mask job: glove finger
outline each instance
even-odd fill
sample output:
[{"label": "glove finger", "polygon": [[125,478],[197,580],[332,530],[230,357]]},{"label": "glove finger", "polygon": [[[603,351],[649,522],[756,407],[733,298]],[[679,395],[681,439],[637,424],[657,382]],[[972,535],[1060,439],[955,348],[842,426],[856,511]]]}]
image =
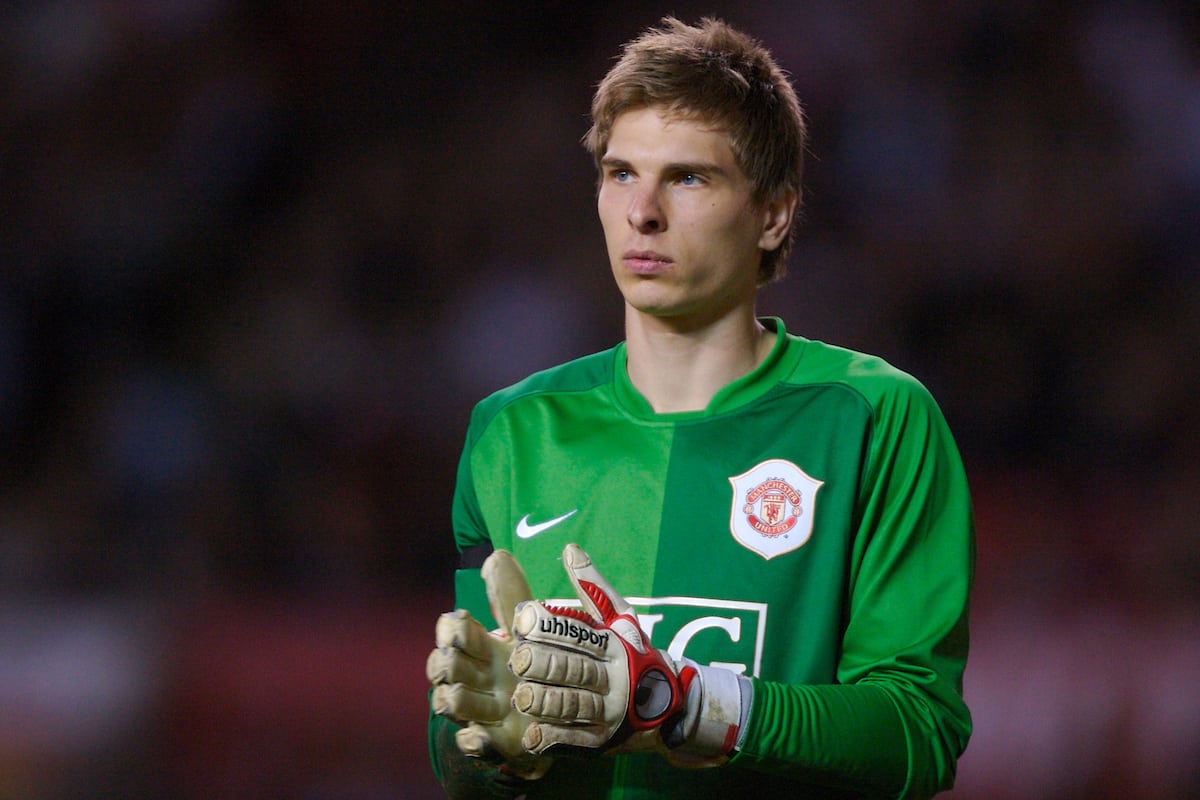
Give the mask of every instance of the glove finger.
[{"label": "glove finger", "polygon": [[447,647],[434,649],[427,658],[426,673],[428,680],[434,685],[460,683],[478,689],[485,689],[493,684],[493,674],[489,666],[469,657],[459,650]]},{"label": "glove finger", "polygon": [[518,677],[526,680],[584,689],[607,694],[609,686],[607,667],[603,662],[591,656],[567,651],[560,648],[523,640],[514,650],[508,662],[510,670]]},{"label": "glove finger", "polygon": [[505,757],[493,736],[493,730],[484,725],[470,724],[455,733],[456,744],[461,752],[470,757],[503,760],[505,772],[527,780],[536,780],[543,776],[553,763],[553,759],[522,751],[518,754]]},{"label": "glove finger", "polygon": [[517,685],[512,698],[513,707],[519,711],[537,719],[551,722],[571,724],[603,723],[605,719],[605,710],[602,696],[587,690],[529,682],[522,682]]},{"label": "glove finger", "polygon": [[508,696],[486,691],[481,691],[459,683],[434,686],[431,698],[431,706],[434,713],[460,721],[470,722],[499,723],[510,712],[511,706]]},{"label": "glove finger", "polygon": [[563,558],[564,567],[581,601],[594,618],[610,623],[620,615],[634,616],[634,609],[611,585],[595,567],[587,553],[573,542],[564,547]]},{"label": "glove finger", "polygon": [[523,570],[510,552],[503,550],[495,550],[485,561],[481,569],[481,574],[485,584],[485,589],[493,615],[501,629],[507,634],[511,634],[514,613],[517,604],[534,598]]},{"label": "glove finger", "polygon": [[461,609],[441,614],[438,619],[435,632],[437,648],[451,648],[456,649],[485,664],[490,663],[493,646],[492,639],[486,629],[465,610]]},{"label": "glove finger", "polygon": [[607,744],[608,735],[603,725],[594,725],[561,726],[543,723],[529,725],[522,738],[522,745],[527,752],[541,754],[558,747],[569,747],[593,749],[603,748]]},{"label": "glove finger", "polygon": [[483,757],[494,752],[490,736],[486,727],[477,723],[471,723],[456,732],[455,736],[456,744],[461,752],[471,757]]}]

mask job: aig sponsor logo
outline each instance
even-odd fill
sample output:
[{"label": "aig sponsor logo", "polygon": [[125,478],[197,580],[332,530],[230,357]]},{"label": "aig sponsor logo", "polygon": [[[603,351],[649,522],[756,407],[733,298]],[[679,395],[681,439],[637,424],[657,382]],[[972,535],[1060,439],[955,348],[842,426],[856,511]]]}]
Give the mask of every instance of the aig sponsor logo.
[{"label": "aig sponsor logo", "polygon": [[[636,609],[641,624],[655,648],[664,649],[674,658],[688,657],[701,664],[726,668],[738,673],[756,677],[760,674],[768,605],[761,603],[682,597],[646,598],[627,597],[628,602]],[[579,607],[581,603],[576,600],[546,600],[551,605]]]}]

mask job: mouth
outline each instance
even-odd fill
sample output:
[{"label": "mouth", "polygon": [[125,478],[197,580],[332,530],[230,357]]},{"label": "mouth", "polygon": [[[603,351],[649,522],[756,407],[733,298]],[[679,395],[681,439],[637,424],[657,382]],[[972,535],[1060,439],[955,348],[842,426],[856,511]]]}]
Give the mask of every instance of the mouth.
[{"label": "mouth", "polygon": [[674,262],[671,258],[654,251],[638,250],[629,250],[622,255],[622,261],[630,272],[639,275],[659,275],[669,269]]}]

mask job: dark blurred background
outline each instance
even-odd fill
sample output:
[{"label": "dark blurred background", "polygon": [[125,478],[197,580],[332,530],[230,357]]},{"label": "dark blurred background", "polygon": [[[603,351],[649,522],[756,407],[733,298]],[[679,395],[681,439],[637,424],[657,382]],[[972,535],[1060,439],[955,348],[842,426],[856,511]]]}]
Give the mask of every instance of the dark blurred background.
[{"label": "dark blurred background", "polygon": [[543,366],[607,346],[621,337],[620,300],[609,281],[583,135],[590,95],[621,43],[669,11],[689,20],[713,12],[761,37],[793,75],[813,129],[804,221],[786,280],[764,290],[762,311],[783,315],[792,331],[883,355],[922,378],[940,400],[965,454],[978,511],[979,565],[967,691],[978,729],[961,766],[956,798],[1200,798],[1200,554],[1195,546],[1200,474],[1200,8],[1196,3],[870,0],[797,2],[551,3],[171,0],[15,1],[0,9],[0,798],[435,798],[426,756],[424,663],[436,614],[450,607],[453,553],[448,524],[454,468],[471,405],[486,393]]}]

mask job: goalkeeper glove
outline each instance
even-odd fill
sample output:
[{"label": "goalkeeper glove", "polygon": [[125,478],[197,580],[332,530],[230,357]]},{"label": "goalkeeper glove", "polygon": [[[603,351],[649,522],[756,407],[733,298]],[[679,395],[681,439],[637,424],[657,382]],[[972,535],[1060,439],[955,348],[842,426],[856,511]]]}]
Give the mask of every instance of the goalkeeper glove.
[{"label": "goalkeeper glove", "polygon": [[510,699],[517,681],[506,666],[515,644],[512,627],[515,606],[533,597],[525,576],[514,557],[508,551],[496,550],[484,562],[481,572],[492,613],[501,628],[489,632],[466,611],[461,609],[440,615],[436,628],[436,648],[427,658],[426,675],[434,686],[431,701],[433,712],[465,724],[455,735],[457,747],[468,756],[499,760],[503,771],[524,779],[536,779],[543,775],[552,761],[551,757],[527,752],[520,743],[525,730],[534,720],[516,711]]},{"label": "goalkeeper glove", "polygon": [[523,744],[528,752],[541,754],[563,746],[611,752],[658,750],[677,766],[715,766],[723,763],[739,742],[749,711],[752,687],[748,679],[725,669],[700,666],[689,660],[675,661],[668,653],[651,648],[631,606],[596,569],[585,552],[572,543],[563,552],[564,567],[586,612],[552,607],[531,601],[519,604],[513,624],[518,643],[508,661],[513,673],[521,679],[512,694],[515,709],[538,720],[524,731]]}]

